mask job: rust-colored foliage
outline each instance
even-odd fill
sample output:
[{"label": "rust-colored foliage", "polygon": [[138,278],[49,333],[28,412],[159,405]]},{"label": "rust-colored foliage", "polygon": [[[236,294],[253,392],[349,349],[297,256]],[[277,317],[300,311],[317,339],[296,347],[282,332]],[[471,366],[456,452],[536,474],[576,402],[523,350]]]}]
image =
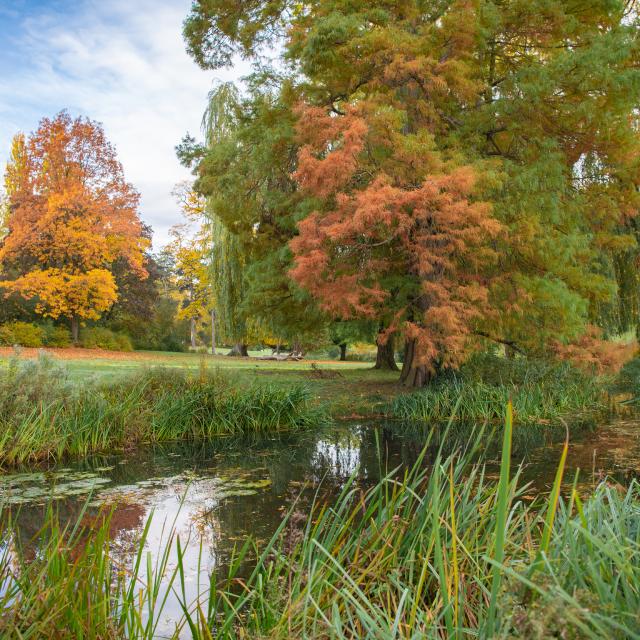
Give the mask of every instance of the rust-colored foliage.
[{"label": "rust-colored foliage", "polygon": [[143,255],[149,241],[144,238],[137,210],[140,195],[124,178],[122,168],[100,125],[87,119],[73,119],[64,111],[54,118],[42,120],[37,131],[28,137],[16,136],[5,176],[5,186],[10,201],[6,223],[7,233],[0,245],[0,260],[6,272],[16,276],[0,283],[6,294],[17,293],[28,299],[35,299],[37,312],[53,318],[96,319],[117,300],[117,288],[110,268],[116,259],[123,258],[144,279]]},{"label": "rust-colored foliage", "polygon": [[[389,329],[396,330],[402,322],[406,337],[416,343],[416,362],[430,370],[437,366],[454,366],[459,363],[469,343],[474,321],[483,314],[488,295],[485,267],[494,257],[488,242],[500,233],[502,226],[492,217],[488,204],[472,200],[475,177],[471,166],[445,166],[428,143],[397,150],[388,162],[389,172],[383,167],[374,172],[367,158],[372,147],[386,144],[384,127],[368,127],[365,113],[352,107],[344,116],[330,115],[319,108],[303,107],[300,112],[298,131],[303,143],[295,176],[301,186],[319,205],[314,212],[299,223],[299,235],[290,244],[295,257],[291,277],[319,300],[323,309],[340,318],[381,317],[391,309],[396,319]],[[418,182],[404,178],[402,170],[394,170],[394,162],[399,158],[406,159],[410,151],[413,161],[435,169]]]},{"label": "rust-colored foliage", "polygon": [[628,342],[602,340],[602,330],[596,326],[590,325],[584,335],[574,342],[566,345],[557,342],[554,346],[555,354],[562,359],[571,361],[574,365],[593,373],[617,373],[623,365],[637,354],[638,344],[636,340]]}]

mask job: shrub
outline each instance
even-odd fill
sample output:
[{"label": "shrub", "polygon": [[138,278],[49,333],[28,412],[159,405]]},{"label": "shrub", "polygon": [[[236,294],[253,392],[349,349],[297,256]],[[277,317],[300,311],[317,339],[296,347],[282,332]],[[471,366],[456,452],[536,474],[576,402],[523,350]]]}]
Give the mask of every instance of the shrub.
[{"label": "shrub", "polygon": [[80,345],[85,348],[92,349],[100,349],[120,351],[132,351],[133,347],[130,338],[125,334],[115,332],[103,327],[94,327],[85,329],[81,332],[80,339]]},{"label": "shrub", "polygon": [[51,324],[46,326],[45,329],[44,342],[46,346],[52,347],[63,348],[71,346],[72,342],[72,338],[70,330],[62,326],[56,326]]},{"label": "shrub", "polygon": [[185,352],[187,348],[184,342],[180,337],[173,335],[167,335],[161,339],[158,343],[154,343],[150,345],[147,345],[143,348],[148,348],[152,350],[156,350],[172,352]]},{"label": "shrub", "polygon": [[35,408],[50,405],[62,398],[70,399],[73,394],[73,386],[68,379],[67,371],[46,353],[40,352],[37,360],[22,360],[17,357],[11,359],[6,370],[0,374],[0,424],[8,423],[19,416],[31,413]]},{"label": "shrub", "polygon": [[4,325],[0,327],[0,344],[9,346],[18,345],[25,347],[43,347],[44,331],[40,326],[30,323],[15,321]]}]

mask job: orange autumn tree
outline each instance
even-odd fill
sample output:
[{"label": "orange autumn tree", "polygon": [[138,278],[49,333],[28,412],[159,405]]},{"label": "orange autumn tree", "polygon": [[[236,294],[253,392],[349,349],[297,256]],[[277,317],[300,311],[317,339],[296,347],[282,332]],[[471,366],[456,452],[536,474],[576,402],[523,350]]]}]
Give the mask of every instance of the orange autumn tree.
[{"label": "orange autumn tree", "polygon": [[296,178],[316,209],[299,223],[299,235],[290,243],[294,256],[293,279],[318,299],[323,309],[342,319],[394,317],[388,332],[403,330],[406,344],[402,381],[409,386],[423,386],[439,368],[459,365],[473,339],[474,325],[487,309],[489,288],[486,266],[494,262],[495,255],[489,244],[501,231],[501,226],[491,215],[488,204],[472,200],[476,176],[472,167],[443,160],[429,137],[396,136],[387,113],[361,106],[338,116],[315,106],[301,109],[298,130],[302,144]]},{"label": "orange autumn tree", "polygon": [[78,341],[79,323],[84,320],[96,320],[115,303],[118,296],[112,266],[117,259],[124,259],[141,278],[146,277],[142,256],[149,240],[144,238],[138,212],[139,194],[125,179],[114,149],[98,123],[82,118],[73,119],[64,111],[52,119],[42,119],[37,130],[27,138],[20,134],[15,137],[5,175],[5,185],[8,201],[5,223],[6,233],[0,242],[0,261],[4,277],[0,284],[6,296],[16,294],[35,301],[35,312],[54,319],[66,318],[70,321],[74,342]]}]

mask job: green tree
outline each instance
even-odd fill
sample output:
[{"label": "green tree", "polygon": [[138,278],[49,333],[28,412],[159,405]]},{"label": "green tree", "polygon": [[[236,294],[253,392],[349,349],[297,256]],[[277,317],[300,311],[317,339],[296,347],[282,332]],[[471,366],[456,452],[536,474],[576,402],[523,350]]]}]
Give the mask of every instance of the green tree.
[{"label": "green tree", "polygon": [[[430,351],[426,341],[416,354],[418,362],[432,370],[448,359],[452,364],[482,340],[491,340],[526,353],[547,352],[552,342],[578,340],[593,321],[624,327],[637,308],[638,284],[632,269],[637,249],[633,219],[637,213],[640,156],[637,107],[640,91],[638,2],[607,0],[582,3],[560,0],[500,1],[445,0],[441,2],[370,0],[319,0],[311,4],[282,0],[256,0],[231,6],[223,1],[196,1],[184,27],[189,48],[199,65],[210,68],[226,65],[238,53],[257,61],[264,46],[279,44],[292,74],[284,79],[265,74],[254,76],[254,92],[290,98],[283,121],[288,129],[289,162],[272,164],[289,170],[272,183],[271,201],[285,202],[294,222],[307,221],[312,211],[329,213],[359,193],[373,194],[372,185],[382,178],[407,193],[434,179],[465,167],[476,183],[466,196],[472,202],[487,202],[504,232],[487,238],[483,259],[470,264],[471,254],[457,256],[459,270],[444,288],[452,295],[461,275],[474,276],[487,297],[463,326],[449,321],[442,331],[465,339]],[[300,140],[290,133],[294,129],[293,106],[299,101],[318,108],[333,119],[323,122],[324,143],[307,127],[304,141],[317,161],[331,155],[336,180],[344,174],[347,161],[350,179],[334,190],[310,189],[304,200],[289,178],[298,168]],[[376,313],[402,311],[402,323],[394,328],[418,336],[428,330],[424,296],[416,287],[417,280],[400,267],[376,283],[387,302]],[[326,132],[355,111],[368,131],[351,158],[338,153],[344,139]],[[356,245],[334,231],[332,254],[344,258],[344,247]],[[275,127],[261,122],[254,138],[270,136]],[[386,261],[401,256],[397,246],[383,256]],[[322,303],[335,295],[329,288],[316,298]],[[247,176],[258,163],[255,159],[242,167]],[[429,376],[408,374],[412,381],[426,381]],[[325,273],[327,283],[340,272]],[[215,169],[209,175],[232,175]]]},{"label": "green tree", "polygon": [[348,347],[354,343],[360,341],[364,342],[367,341],[371,342],[373,338],[373,326],[371,322],[355,321],[346,321],[336,320],[330,324],[329,331],[329,336],[332,343],[340,348],[340,360],[345,362]]},{"label": "green tree", "polygon": [[[207,211],[214,233],[212,253],[213,277],[221,329],[241,354],[248,339],[270,336],[276,341],[290,344],[299,349],[326,340],[327,320],[311,297],[288,278],[292,255],[287,243],[296,234],[296,222],[299,218],[297,186],[291,172],[295,169],[297,144],[295,137],[293,106],[297,100],[286,82],[281,86],[279,78],[268,79],[260,75],[251,80],[248,96],[242,100],[233,85],[220,85],[210,94],[209,105],[204,119],[206,144],[199,147],[188,140],[179,153],[184,162],[195,162],[197,178],[195,188],[207,197]],[[275,82],[276,89],[273,93],[270,88]]]}]

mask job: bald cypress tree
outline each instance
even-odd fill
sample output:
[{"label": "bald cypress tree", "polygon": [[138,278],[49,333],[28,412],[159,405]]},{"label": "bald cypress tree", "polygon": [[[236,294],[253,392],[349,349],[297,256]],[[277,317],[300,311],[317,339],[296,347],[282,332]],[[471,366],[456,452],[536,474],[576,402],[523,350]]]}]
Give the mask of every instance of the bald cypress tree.
[{"label": "bald cypress tree", "polygon": [[[628,268],[635,258],[640,152],[637,107],[640,96],[638,3],[618,0],[575,2],[560,0],[401,1],[327,0],[298,3],[287,0],[256,0],[231,6],[223,1],[196,1],[184,28],[189,48],[200,65],[211,68],[227,64],[235,53],[254,58],[276,38],[291,71],[290,90],[301,104],[299,118],[313,116],[324,125],[314,140],[312,129],[298,129],[296,159],[291,164],[303,197],[294,201],[302,235],[293,242],[298,280],[321,305],[337,305],[330,285],[347,273],[358,274],[357,253],[376,267],[361,245],[368,242],[376,252],[395,247],[379,259],[407,266],[411,250],[416,269],[390,269],[350,306],[354,315],[387,313],[405,333],[419,374],[405,372],[408,382],[421,385],[442,366],[453,365],[481,341],[490,340],[524,353],[546,353],[554,341],[577,341],[594,321],[624,327],[635,312],[638,287]],[[463,170],[474,184],[449,195],[463,207],[484,203],[501,231],[476,228],[471,235],[483,241],[471,252],[466,241],[456,248],[451,237],[462,230],[448,227],[449,251],[436,246],[441,227],[435,226],[431,238],[422,233],[419,246],[409,247],[396,226],[401,214],[412,213],[383,198],[383,185],[409,200],[427,185],[439,184]],[[347,221],[347,209],[370,212],[374,197],[378,197],[370,239],[347,235],[348,228],[332,224],[342,216]],[[468,292],[462,308],[450,305],[451,317],[434,302],[434,261],[448,259],[437,279],[440,299],[458,300]],[[305,278],[304,262],[316,250],[331,259],[316,263],[315,278]],[[360,146],[353,146],[347,119],[358,117]],[[439,310],[439,327],[434,334],[433,312]],[[427,264],[433,276],[419,272]]]}]

